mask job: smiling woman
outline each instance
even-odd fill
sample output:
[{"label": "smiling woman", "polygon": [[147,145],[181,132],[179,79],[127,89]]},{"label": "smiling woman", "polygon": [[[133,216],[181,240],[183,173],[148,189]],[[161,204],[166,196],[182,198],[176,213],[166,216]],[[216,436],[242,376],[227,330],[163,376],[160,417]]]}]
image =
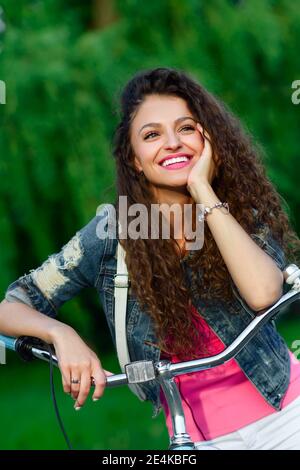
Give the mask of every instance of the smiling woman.
[{"label": "smiling woman", "polygon": [[[126,305],[126,336],[130,361],[157,361],[165,356],[173,362],[194,359],[219,352],[221,348],[231,343],[260,310],[274,303],[282,295],[283,281],[282,272],[287,263],[295,261],[300,242],[281,206],[280,196],[267,177],[259,154],[237,118],[230,113],[224,104],[184,72],[168,68],[157,68],[137,73],[125,86],[121,96],[121,119],[115,131],[113,146],[117,177],[116,186],[117,197],[113,207],[117,227],[124,216],[120,199],[125,197],[128,210],[125,215],[129,228],[136,204],[146,209],[146,218],[142,223],[149,237],[124,236],[106,237],[111,227],[111,204],[103,205],[90,222],[76,233],[66,245],[37,268],[10,284],[0,308],[0,332],[12,336],[36,336],[54,345],[61,370],[64,390],[76,399],[75,408],[79,410],[87,398],[93,377],[96,385],[93,398],[98,400],[103,394],[108,373],[102,368],[100,360],[71,327],[55,319],[58,309],[87,286],[97,290],[116,347],[115,303],[113,281],[117,270],[118,242],[124,247],[130,283],[129,300]],[[235,358],[236,363],[225,363],[217,372],[208,370],[201,377],[181,376],[181,394],[187,419],[187,430],[196,442],[205,441],[224,436],[228,448],[234,448],[235,442],[231,432],[241,432],[240,448],[256,448],[255,431],[262,432],[265,449],[275,446],[266,418],[272,417],[272,424],[280,428],[280,448],[300,450],[300,407],[292,407],[293,429],[289,425],[289,419],[283,423],[290,404],[300,397],[300,362],[291,363],[291,352],[273,324],[268,321]],[[161,228],[152,237],[154,223],[151,217],[153,205],[170,208],[175,204],[182,209],[189,203],[189,218],[194,232],[198,217],[196,205],[204,204],[204,245],[181,256],[187,247],[182,224],[176,225],[172,210],[162,213],[175,231],[168,237],[164,237]],[[142,400],[151,400],[155,417],[164,406],[157,382],[149,381],[136,386],[134,393]],[[251,447],[242,431],[254,421],[257,425],[251,433]]]},{"label": "smiling woman", "polygon": [[[184,252],[185,241],[180,230],[168,239],[123,239],[132,291],[153,322],[155,341],[147,342],[174,360],[186,360],[199,357],[199,349],[205,354],[209,349],[207,325],[226,346],[237,335],[243,322],[247,323],[257,312],[272,304],[281,296],[283,280],[282,271],[287,261],[295,261],[300,244],[281,205],[280,196],[267,177],[260,156],[239,121],[222,102],[218,100],[196,81],[183,72],[165,67],[137,73],[126,85],[121,96],[122,116],[115,135],[114,156],[116,161],[118,197],[127,196],[129,204],[142,203],[148,207],[156,203],[169,206],[201,203],[208,207],[207,226],[203,249],[190,252],[180,259],[179,253]],[[216,387],[228,387],[227,399],[218,402],[216,389],[207,387],[214,382],[209,372],[203,402],[198,401],[200,390],[192,390],[190,381],[187,376],[182,397],[186,403],[193,401],[198,422],[191,418],[187,428],[199,442],[234,431],[279,409],[285,396],[284,406],[300,394],[300,365],[296,364],[295,379],[287,394],[290,356],[285,342],[278,370],[273,359],[279,359],[278,352],[267,350],[266,337],[280,336],[269,324],[256,344],[249,342],[248,356],[239,357],[237,369],[226,366]],[[227,420],[231,402],[236,404],[238,412],[236,420]],[[193,305],[204,322],[193,324]],[[230,207],[230,213],[217,209],[222,203]],[[267,371],[262,356],[274,364]],[[296,445],[286,433],[286,445]],[[265,389],[265,373],[269,376],[268,382],[269,392]],[[235,385],[239,382],[243,391],[240,395]],[[267,435],[266,447],[272,445]],[[172,211],[168,223],[173,224]],[[298,425],[300,433],[300,415]]]},{"label": "smiling woman", "polygon": [[[287,237],[292,234],[275,189],[266,182],[263,166],[238,122],[213,96],[184,74],[167,73],[167,69],[158,69],[152,74],[138,74],[125,88],[122,98],[124,116],[116,136],[115,154],[118,174],[119,196],[126,195],[131,203],[143,202],[146,206],[158,202],[169,207],[176,204],[182,206],[200,203],[212,208],[227,204],[232,216],[221,210],[208,210],[207,224],[210,230],[205,238],[204,249],[188,257],[194,269],[193,280],[198,279],[198,288],[203,298],[207,296],[220,297],[229,301],[232,297],[232,280],[251,309],[258,310],[272,303],[280,296],[283,278],[281,273],[249,237],[250,232],[255,232],[258,221],[265,221],[284,244],[282,228],[270,214],[277,212],[287,226]],[[158,240],[154,245],[151,239],[144,242],[136,239],[131,249],[131,240],[125,240],[124,244],[130,264],[130,252],[136,252],[137,246],[142,257],[144,249],[164,258],[157,273],[153,272],[156,256],[152,258],[151,284],[153,285],[161,267],[166,263],[165,271],[173,278],[174,298],[167,287],[169,304],[177,311],[175,322],[185,322],[188,331],[191,324],[183,309],[180,314],[176,306],[187,303],[187,294],[175,261],[168,260],[168,248],[177,256],[185,253],[186,242],[182,228],[174,225],[173,212],[167,213],[169,225],[173,228],[173,235],[165,246]],[[140,280],[137,286],[133,279],[133,287],[143,300],[145,291],[150,296],[148,304],[153,306],[153,317],[158,310],[158,298],[146,280]],[[131,260],[132,278],[139,278],[139,263]],[[187,352],[188,346],[181,336],[180,342],[178,335],[176,347]],[[201,266],[203,275],[199,281],[197,271]],[[125,158],[126,177],[121,165]],[[265,197],[268,202],[269,212],[263,202]],[[192,222],[195,229],[195,209]],[[255,186],[260,178],[259,189]],[[138,176],[138,185],[133,184]],[[242,225],[237,224],[237,220],[242,220]],[[274,208],[270,204],[270,200],[274,201]],[[190,355],[193,348],[190,343]],[[252,179],[253,186],[248,186]],[[241,260],[244,266],[241,271]],[[289,249],[286,242],[284,248]]]}]

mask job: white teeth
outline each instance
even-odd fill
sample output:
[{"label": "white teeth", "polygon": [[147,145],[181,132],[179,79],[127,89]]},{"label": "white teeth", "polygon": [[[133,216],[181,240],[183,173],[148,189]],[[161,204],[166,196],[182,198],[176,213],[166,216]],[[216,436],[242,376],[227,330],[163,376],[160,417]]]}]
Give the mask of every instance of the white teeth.
[{"label": "white teeth", "polygon": [[188,161],[189,159],[187,157],[183,156],[182,157],[178,157],[169,159],[164,161],[162,164],[163,167],[164,165],[164,167],[174,163]]}]

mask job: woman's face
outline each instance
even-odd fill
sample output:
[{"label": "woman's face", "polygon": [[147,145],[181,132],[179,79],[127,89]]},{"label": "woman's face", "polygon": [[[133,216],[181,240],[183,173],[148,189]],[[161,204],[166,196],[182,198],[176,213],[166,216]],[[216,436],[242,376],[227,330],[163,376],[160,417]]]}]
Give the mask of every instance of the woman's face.
[{"label": "woman's face", "polygon": [[[163,95],[148,95],[139,108],[132,122],[130,137],[131,144],[135,157],[135,164],[138,172],[143,171],[146,177],[153,185],[158,186],[177,187],[186,185],[188,175],[194,165],[200,157],[204,144],[202,136],[195,126],[197,121],[189,109],[185,100],[179,97]],[[168,156],[168,158],[180,157],[186,160],[165,166],[162,165],[162,160]]]}]

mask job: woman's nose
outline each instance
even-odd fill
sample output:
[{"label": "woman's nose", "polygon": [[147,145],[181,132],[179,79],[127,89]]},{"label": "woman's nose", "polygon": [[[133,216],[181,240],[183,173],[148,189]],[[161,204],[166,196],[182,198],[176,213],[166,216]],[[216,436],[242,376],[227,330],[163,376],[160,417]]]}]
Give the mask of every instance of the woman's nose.
[{"label": "woman's nose", "polygon": [[181,144],[180,135],[179,137],[176,133],[172,133],[172,132],[167,135],[165,143],[165,147],[170,148],[176,148]]}]

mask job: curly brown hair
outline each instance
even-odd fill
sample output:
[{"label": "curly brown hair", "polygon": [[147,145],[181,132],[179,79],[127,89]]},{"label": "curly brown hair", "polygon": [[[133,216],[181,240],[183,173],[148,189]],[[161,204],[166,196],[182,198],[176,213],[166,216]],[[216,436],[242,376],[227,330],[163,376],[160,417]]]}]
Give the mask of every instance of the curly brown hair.
[{"label": "curly brown hair", "polygon": [[[140,177],[134,164],[134,155],[130,142],[131,123],[139,107],[147,96],[154,94],[181,97],[186,101],[188,108],[210,135],[213,155],[217,154],[221,162],[211,186],[220,200],[228,202],[231,213],[248,234],[255,233],[258,223],[268,224],[273,237],[279,241],[289,262],[297,262],[296,254],[300,247],[300,241],[289,222],[288,216],[282,208],[282,198],[268,178],[262,160],[263,151],[253,141],[251,135],[243,129],[239,121],[221,100],[215,97],[193,78],[181,70],[161,67],[153,69],[139,71],[126,85],[121,94],[121,118],[115,132],[113,143],[113,154],[116,162],[117,178],[117,202],[120,196],[127,196],[128,205],[142,202],[149,210],[151,203],[156,203],[148,181],[145,176]],[[176,240],[172,237],[168,239],[125,239],[121,241],[126,251],[126,262],[133,292],[141,305],[153,319],[160,349],[171,354],[174,353],[183,360],[200,357],[194,349],[206,351],[204,333],[197,331],[193,324],[191,310],[191,288],[203,299],[218,299],[229,303],[233,297],[230,274],[210,231],[206,230],[204,244],[201,250],[195,251],[189,261],[193,274],[191,283],[186,282],[184,270],[176,249]],[[118,205],[116,201],[115,207],[118,218]],[[255,217],[252,208],[258,210]],[[149,217],[149,232],[152,222]],[[167,339],[172,337],[172,345]]]}]

